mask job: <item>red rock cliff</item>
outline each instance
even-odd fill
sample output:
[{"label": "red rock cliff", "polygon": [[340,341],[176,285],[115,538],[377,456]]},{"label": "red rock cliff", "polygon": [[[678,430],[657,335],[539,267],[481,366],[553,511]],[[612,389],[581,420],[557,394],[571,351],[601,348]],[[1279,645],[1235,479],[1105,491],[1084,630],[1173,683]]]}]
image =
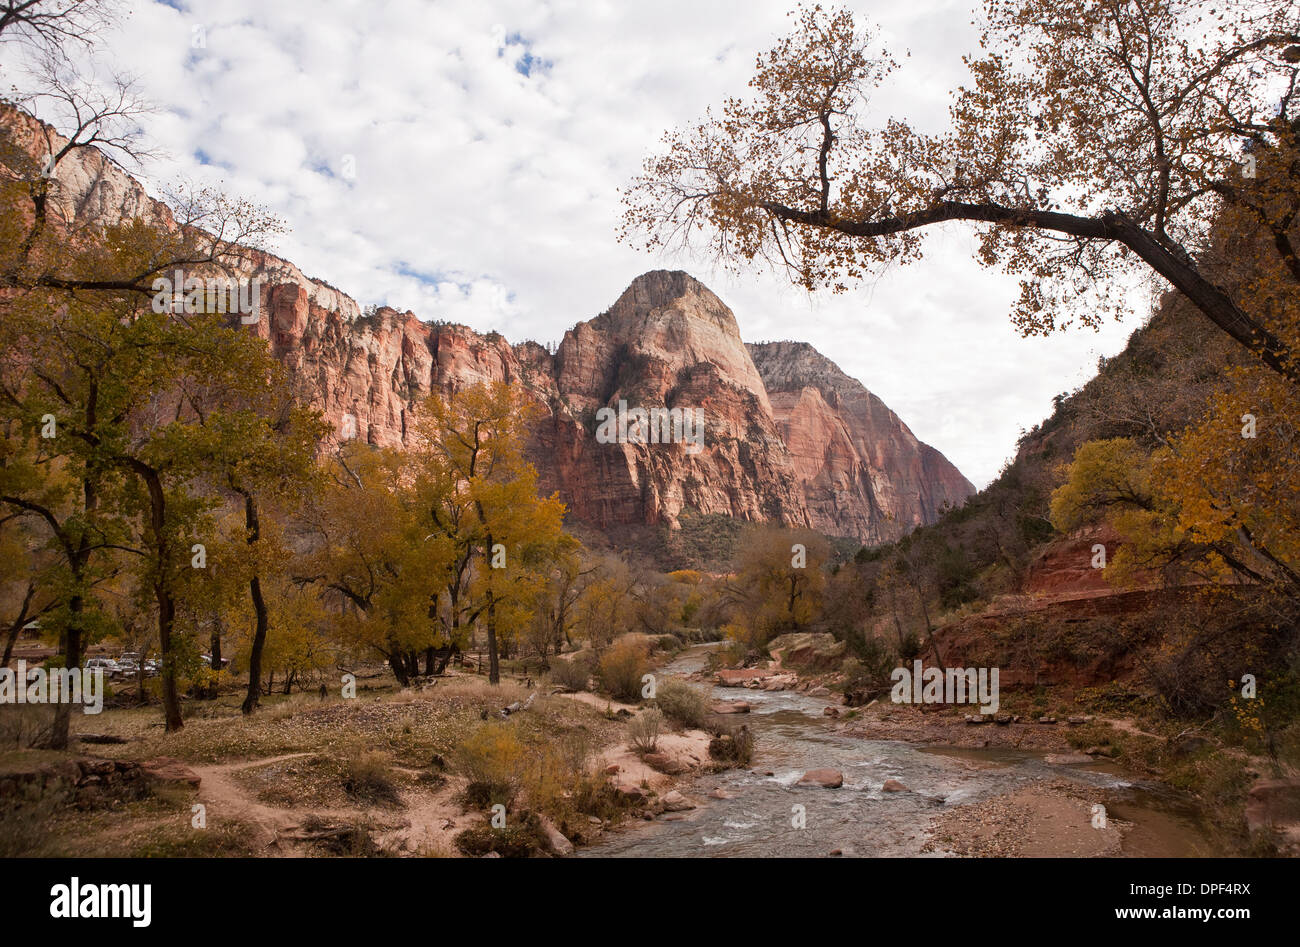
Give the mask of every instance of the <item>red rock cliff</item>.
[{"label": "red rock cliff", "polygon": [[[337,432],[354,420],[357,436],[374,445],[402,445],[412,405],[433,391],[452,391],[493,379],[522,383],[546,410],[532,433],[530,452],[545,491],[559,490],[573,517],[603,530],[625,524],[675,523],[683,509],[803,526],[868,542],[888,540],[934,518],[944,503],[960,503],[974,488],[937,450],[919,442],[886,405],[807,344],[787,342],[745,346],[733,313],[716,295],[686,273],[657,271],[639,276],[606,312],[569,330],[553,355],[534,343],[512,345],[497,333],[480,334],[464,326],[433,322],[385,308],[364,315],[354,299],[272,254],[254,253],[248,276],[264,280],[259,332],[289,369],[299,395],[323,410]],[[142,216],[167,225],[171,217],[129,174],[94,150],[81,150],[60,165],[56,199],[65,220],[79,225]],[[704,413],[704,449],[694,453],[681,443],[598,443],[597,412],[622,401],[630,407],[694,409]],[[34,153],[44,147],[35,120],[12,109],[0,110],[0,131]]]}]

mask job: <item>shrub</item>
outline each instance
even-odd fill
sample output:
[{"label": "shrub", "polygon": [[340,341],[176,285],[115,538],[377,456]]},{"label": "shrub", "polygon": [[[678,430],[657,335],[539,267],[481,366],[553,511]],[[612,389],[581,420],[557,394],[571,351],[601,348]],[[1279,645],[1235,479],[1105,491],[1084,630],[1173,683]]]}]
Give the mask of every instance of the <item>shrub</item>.
[{"label": "shrub", "polygon": [[302,828],[308,839],[316,846],[333,855],[349,857],[373,857],[387,854],[378,847],[372,835],[372,826],[369,820],[351,820],[338,824],[332,823],[314,814],[304,820]]},{"label": "shrub", "polygon": [[508,858],[524,858],[547,848],[547,840],[534,813],[524,813],[521,817],[507,821],[505,828],[495,829],[489,824],[481,824],[465,830],[455,836],[454,843],[462,854],[472,857],[481,857],[491,851]]},{"label": "shrub", "polygon": [[576,729],[557,733],[548,732],[544,742],[530,744],[520,781],[531,808],[561,817],[569,809],[574,787],[586,777],[586,761],[591,752],[591,735],[584,730]]},{"label": "shrub", "polygon": [[663,714],[655,708],[649,708],[636,716],[629,723],[628,728],[631,741],[636,750],[641,753],[649,753],[655,751],[662,726]]},{"label": "shrub", "polygon": [[708,698],[703,691],[679,679],[671,678],[657,687],[656,700],[657,705],[669,719],[681,727],[692,728],[702,728],[708,717]]},{"label": "shrub", "polygon": [[680,651],[683,647],[682,639],[677,634],[671,633],[667,633],[658,636],[656,640],[656,648],[662,651],[673,653]]},{"label": "shrub", "polygon": [[496,804],[511,805],[519,791],[527,757],[524,747],[511,726],[498,722],[490,722],[477,730],[457,747],[455,754],[459,769],[470,780],[465,792],[465,800],[473,808],[487,808]]},{"label": "shrub", "polygon": [[891,676],[897,660],[891,648],[879,638],[857,633],[848,639],[856,657],[846,659],[842,667],[844,673],[843,688],[848,706],[859,706],[867,703],[872,699],[888,692],[891,686]]},{"label": "shrub", "polygon": [[597,669],[601,686],[616,699],[634,701],[639,699],[642,686],[642,678],[649,670],[644,642],[625,640],[618,642],[609,648],[601,658]]},{"label": "shrub", "polygon": [[553,683],[574,692],[583,691],[588,688],[592,665],[589,658],[583,656],[569,659],[557,659],[552,663],[549,673],[550,678]]},{"label": "shrub", "polygon": [[751,762],[753,751],[753,735],[746,724],[733,729],[720,728],[709,746],[709,753],[712,758],[722,763],[733,766],[746,766]]},{"label": "shrub", "polygon": [[4,706],[0,715],[0,747],[7,749],[25,749],[42,745],[52,734],[55,715],[55,708],[45,705],[26,705]]},{"label": "shrub", "polygon": [[345,761],[342,782],[343,788],[348,794],[366,802],[400,806],[401,800],[399,790],[391,768],[383,754],[375,751],[368,751],[355,758]]}]

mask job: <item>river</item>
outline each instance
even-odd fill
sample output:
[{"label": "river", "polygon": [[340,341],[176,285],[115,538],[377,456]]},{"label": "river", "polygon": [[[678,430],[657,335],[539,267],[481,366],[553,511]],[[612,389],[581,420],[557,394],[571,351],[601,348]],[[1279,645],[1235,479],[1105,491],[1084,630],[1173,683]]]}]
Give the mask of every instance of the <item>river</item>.
[{"label": "river", "polygon": [[[1039,777],[1055,777],[1110,790],[1109,816],[1134,824],[1125,837],[1124,855],[1182,857],[1215,854],[1190,808],[1163,786],[1130,781],[1110,761],[1068,767],[1046,763],[1043,753],[1016,750],[919,747],[896,741],[867,740],[838,733],[823,712],[829,701],[800,693],[712,687],[713,700],[744,698],[753,708],[743,719],[755,734],[753,768],[706,774],[678,787],[699,805],[696,809],[613,831],[597,844],[578,852],[582,857],[822,857],[837,849],[847,856],[921,856],[930,819],[945,808],[976,801],[1013,790]],[[690,648],[661,670],[660,675],[687,675],[704,667],[709,646]],[[794,785],[807,770],[830,767],[844,773],[844,786],[837,790]],[[901,781],[911,792],[884,793],[881,786],[890,778]],[[706,794],[717,786],[732,798],[712,799]],[[796,827],[799,806],[803,807],[803,827]]]}]

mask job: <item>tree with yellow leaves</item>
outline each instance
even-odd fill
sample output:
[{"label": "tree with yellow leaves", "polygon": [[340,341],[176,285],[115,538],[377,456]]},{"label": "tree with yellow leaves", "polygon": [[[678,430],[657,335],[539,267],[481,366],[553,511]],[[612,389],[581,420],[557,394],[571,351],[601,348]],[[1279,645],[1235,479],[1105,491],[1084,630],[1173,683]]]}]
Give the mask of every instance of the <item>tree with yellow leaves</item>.
[{"label": "tree with yellow leaves", "polygon": [[463,629],[481,619],[486,632],[489,655],[489,681],[499,683],[499,634],[508,634],[513,640],[532,619],[531,606],[566,541],[561,524],[565,508],[557,496],[538,497],[536,469],[524,459],[525,425],[533,410],[523,390],[505,383],[494,383],[427,398],[415,415],[409,452],[412,482],[423,497],[421,512],[430,539],[441,543],[451,554],[436,578],[433,596],[444,596],[440,608],[447,617],[447,636],[455,641]]}]

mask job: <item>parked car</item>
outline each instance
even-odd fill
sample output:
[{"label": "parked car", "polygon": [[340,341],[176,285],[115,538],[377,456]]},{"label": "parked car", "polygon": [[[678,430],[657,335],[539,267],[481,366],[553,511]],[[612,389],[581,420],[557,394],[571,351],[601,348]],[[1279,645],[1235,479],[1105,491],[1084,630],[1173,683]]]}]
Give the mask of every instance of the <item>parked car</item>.
[{"label": "parked car", "polygon": [[101,669],[106,677],[113,678],[119,676],[122,672],[120,665],[114,659],[102,657],[92,657],[85,661],[84,666],[86,670]]},{"label": "parked car", "polygon": [[120,671],[127,676],[134,676],[138,674],[140,667],[140,655],[137,653],[127,652],[120,655],[117,662]]},{"label": "parked car", "polygon": [[[212,656],[209,654],[203,654],[200,657],[204,664],[212,668]],[[223,670],[228,668],[230,665],[230,659],[224,657],[220,659],[219,669]]]}]

